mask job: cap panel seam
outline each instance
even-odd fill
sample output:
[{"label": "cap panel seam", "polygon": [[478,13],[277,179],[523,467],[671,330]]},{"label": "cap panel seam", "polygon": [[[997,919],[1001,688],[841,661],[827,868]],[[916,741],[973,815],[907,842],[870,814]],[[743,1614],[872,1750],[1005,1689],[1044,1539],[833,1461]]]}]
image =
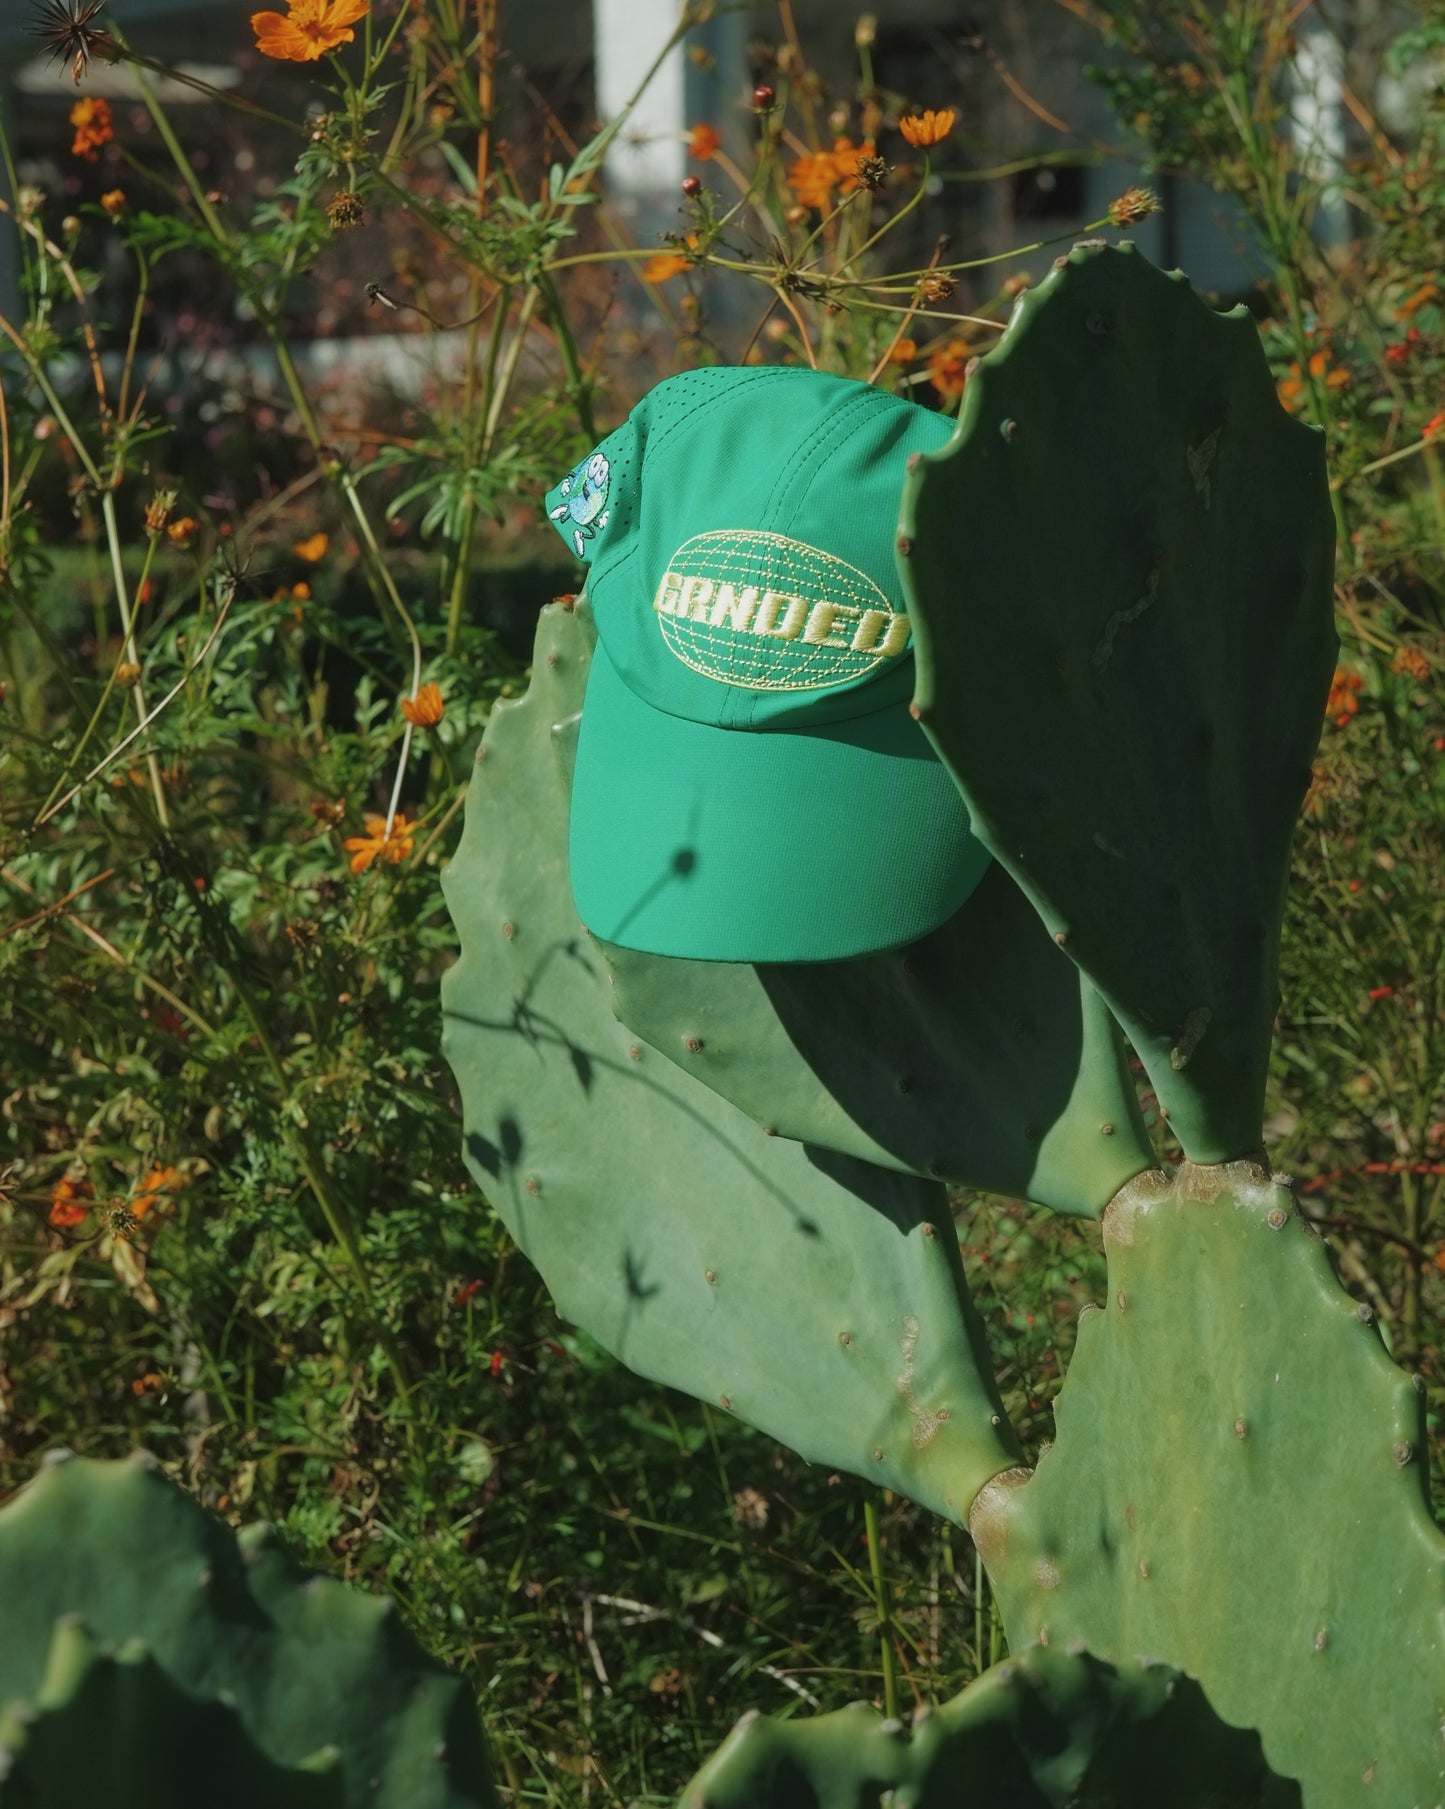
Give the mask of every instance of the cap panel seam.
[{"label": "cap panel seam", "polygon": [[[793,373],[786,367],[772,366],[742,373],[731,385],[721,388],[714,394],[691,406],[682,417],[665,426],[655,436],[654,443],[660,450],[677,434],[694,425],[698,415],[735,396],[739,388],[768,377],[776,378],[780,375],[812,375],[800,369]],[[648,436],[644,427],[642,435],[642,450],[645,458]],[[721,370],[728,367],[710,367]],[[636,408],[629,419],[637,414]]]},{"label": "cap panel seam", "polygon": [[866,388],[861,394],[855,394],[834,415],[827,417],[817,426],[807,442],[794,452],[788,465],[777,479],[763,511],[763,527],[772,530],[777,528],[776,516],[786,506],[788,489],[808,470],[808,461],[816,456],[821,446],[825,458],[834,448],[830,443],[846,438],[853,432],[852,418],[875,392]]},{"label": "cap panel seam", "polygon": [[[778,516],[787,511],[790,525],[792,517],[800,509],[822,468],[858,430],[860,415],[865,415],[875,407],[875,399],[883,399],[883,393],[870,386],[866,386],[831,417],[820,424],[803,448],[796,453],[790,467],[780,478],[764,512],[764,526],[771,531],[779,531]],[[750,730],[764,701],[764,694],[754,692],[747,696],[741,722],[729,726]],[[801,482],[802,486],[789,508],[788,488]]]}]

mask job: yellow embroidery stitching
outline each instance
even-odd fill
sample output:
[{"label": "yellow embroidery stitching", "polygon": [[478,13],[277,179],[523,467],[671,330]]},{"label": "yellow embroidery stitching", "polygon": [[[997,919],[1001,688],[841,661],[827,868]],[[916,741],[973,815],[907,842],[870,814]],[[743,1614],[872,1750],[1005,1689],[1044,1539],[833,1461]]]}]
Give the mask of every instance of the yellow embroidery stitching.
[{"label": "yellow embroidery stitching", "polygon": [[880,587],[862,571],[835,556],[784,536],[752,530],[720,530],[698,535],[681,547],[658,585],[653,606],[667,646],[684,664],[716,682],[756,690],[813,690],[855,682],[908,650],[912,629],[906,615],[893,609]]}]

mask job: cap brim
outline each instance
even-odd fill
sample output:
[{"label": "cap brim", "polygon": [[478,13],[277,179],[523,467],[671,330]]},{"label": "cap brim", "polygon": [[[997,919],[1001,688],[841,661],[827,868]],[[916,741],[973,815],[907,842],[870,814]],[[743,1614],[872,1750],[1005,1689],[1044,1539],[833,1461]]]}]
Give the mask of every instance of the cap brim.
[{"label": "cap brim", "polygon": [[593,653],[576,753],[570,816],[570,863],[574,901],[583,923],[597,936],[620,946],[669,956],[741,962],[790,962],[840,959],[893,948],[927,934],[959,909],[988,865],[988,852],[970,835],[968,815],[956,788],[903,702],[843,722],[764,732],[721,729],[662,712],[640,701],[622,681],[599,638]]}]

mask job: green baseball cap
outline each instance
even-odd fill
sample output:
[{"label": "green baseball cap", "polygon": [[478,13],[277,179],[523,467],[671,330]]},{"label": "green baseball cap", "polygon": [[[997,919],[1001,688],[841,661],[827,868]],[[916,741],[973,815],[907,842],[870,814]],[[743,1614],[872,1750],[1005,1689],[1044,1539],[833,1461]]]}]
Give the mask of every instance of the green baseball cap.
[{"label": "green baseball cap", "polygon": [[711,367],[664,380],[545,499],[550,520],[587,570],[586,593],[598,630],[575,752],[569,842],[572,891],[580,919],[599,938],[646,953],[737,962],[797,962],[846,958],[906,944],[945,922],[969,896],[989,861],[954,784],[909,710],[915,664],[894,549],[907,456],[945,444],[951,421],[861,382],[793,367]]}]

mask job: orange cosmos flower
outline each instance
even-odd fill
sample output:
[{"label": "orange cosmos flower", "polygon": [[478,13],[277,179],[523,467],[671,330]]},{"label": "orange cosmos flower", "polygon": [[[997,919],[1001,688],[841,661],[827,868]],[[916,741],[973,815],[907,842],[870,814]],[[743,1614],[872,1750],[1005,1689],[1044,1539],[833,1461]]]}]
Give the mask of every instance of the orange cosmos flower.
[{"label": "orange cosmos flower", "polygon": [[642,267],[641,274],[642,280],[650,284],[657,284],[668,280],[686,270],[690,260],[674,252],[653,255]]},{"label": "orange cosmos flower", "polygon": [[905,336],[897,340],[888,352],[888,362],[892,364],[905,365],[914,361],[917,356],[917,344],[913,338]]},{"label": "orange cosmos flower", "polygon": [[390,835],[386,835],[386,819],[381,815],[370,813],[364,814],[364,823],[368,833],[364,836],[348,838],[342,846],[352,852],[351,871],[355,873],[364,872],[379,856],[394,865],[409,856],[413,849],[415,825],[399,811],[394,818]]},{"label": "orange cosmos flower", "polygon": [[951,337],[930,347],[928,355],[929,382],[944,401],[952,401],[962,395],[967,381],[967,366],[974,354],[969,342],[959,337]]},{"label": "orange cosmos flower", "polygon": [[899,129],[906,142],[915,148],[929,148],[939,143],[950,134],[956,119],[955,109],[943,109],[938,111],[927,110],[920,115],[906,115],[899,120]]},{"label": "orange cosmos flower", "polygon": [[86,1202],[92,1198],[92,1188],[87,1180],[66,1178],[59,1179],[52,1191],[48,1220],[55,1228],[70,1228],[86,1219],[89,1208]]},{"label": "orange cosmos flower", "polygon": [[[1349,370],[1339,367],[1332,367],[1328,351],[1320,349],[1311,354],[1308,361],[1309,374],[1317,380],[1322,378],[1327,388],[1337,389],[1351,382]],[[1277,391],[1281,401],[1288,405],[1300,397],[1305,389],[1305,378],[1298,361],[1290,363],[1288,376],[1277,381]]]},{"label": "orange cosmos flower", "polygon": [[1432,281],[1427,281],[1423,286],[1399,305],[1395,310],[1397,318],[1408,318],[1422,307],[1435,300],[1440,294],[1438,286]]},{"label": "orange cosmos flower", "polygon": [[252,14],[251,21],[260,53],[276,60],[316,61],[324,54],[354,40],[355,35],[350,26],[365,16],[371,0],[288,0],[288,15],[265,11]]},{"label": "orange cosmos flower", "polygon": [[1362,690],[1362,679],[1359,674],[1341,666],[1336,668],[1326,708],[1329,715],[1334,718],[1337,726],[1342,727],[1359,711],[1358,693]]},{"label": "orange cosmos flower", "polygon": [[426,728],[434,726],[442,719],[445,706],[442,692],[436,683],[430,682],[421,686],[413,697],[403,698],[400,702],[401,712],[406,720],[415,726]]},{"label": "orange cosmos flower", "polygon": [[185,1186],[185,1177],[179,1170],[169,1166],[153,1166],[140,1184],[140,1191],[130,1205],[130,1210],[137,1219],[143,1217],[166,1195],[173,1194]]},{"label": "orange cosmos flower", "polygon": [[295,544],[292,550],[307,563],[318,563],[325,555],[329,546],[329,536],[324,532],[317,532],[300,542]]},{"label": "orange cosmos flower", "polygon": [[124,214],[129,204],[124,191],[118,188],[102,194],[99,205],[111,218],[117,218]]},{"label": "orange cosmos flower", "polygon": [[70,123],[76,128],[71,153],[92,162],[97,161],[100,149],[114,138],[113,116],[109,102],[103,98],[87,96],[78,100],[69,112]]},{"label": "orange cosmos flower", "polygon": [[713,125],[704,122],[693,126],[690,130],[688,138],[688,155],[695,160],[710,160],[721,146],[721,135]]},{"label": "orange cosmos flower", "polygon": [[860,184],[859,161],[875,157],[876,148],[871,140],[855,146],[847,137],[837,137],[832,150],[813,153],[794,161],[788,168],[785,180],[803,206],[823,211],[831,207],[834,190],[845,196],[852,193]]}]

